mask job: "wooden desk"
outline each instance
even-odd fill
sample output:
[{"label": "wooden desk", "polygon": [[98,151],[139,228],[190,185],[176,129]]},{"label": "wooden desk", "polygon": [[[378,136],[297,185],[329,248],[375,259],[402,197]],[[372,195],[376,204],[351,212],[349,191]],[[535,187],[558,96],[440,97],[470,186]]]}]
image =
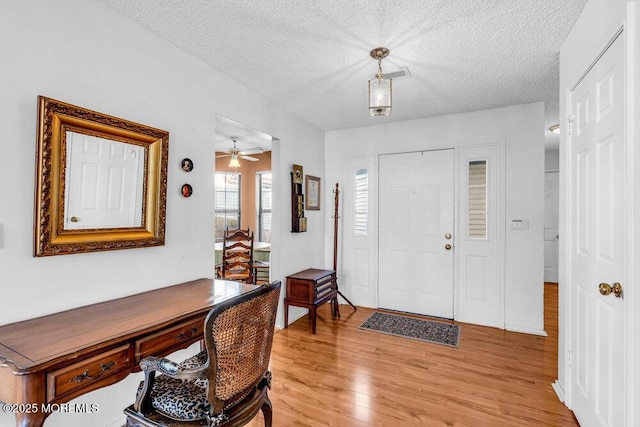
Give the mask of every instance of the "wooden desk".
[{"label": "wooden desk", "polygon": [[311,268],[286,277],[286,297],[284,301],[284,328],[288,328],[288,311],[289,305],[308,308],[311,324],[312,334],[316,334],[316,310],[318,306],[331,300],[333,317],[338,319],[340,316],[337,296],[338,294],[337,289],[336,274],[334,270],[324,270]]},{"label": "wooden desk", "polygon": [[132,372],[139,371],[138,362],[148,355],[163,356],[188,346],[202,338],[205,318],[212,306],[232,297],[252,290],[256,286],[222,280],[201,279],[150,291],[127,297],[57,313],[0,327],[0,402],[14,405],[15,411],[17,427],[41,427],[47,415],[47,405],[64,403],[88,392],[120,381]]}]

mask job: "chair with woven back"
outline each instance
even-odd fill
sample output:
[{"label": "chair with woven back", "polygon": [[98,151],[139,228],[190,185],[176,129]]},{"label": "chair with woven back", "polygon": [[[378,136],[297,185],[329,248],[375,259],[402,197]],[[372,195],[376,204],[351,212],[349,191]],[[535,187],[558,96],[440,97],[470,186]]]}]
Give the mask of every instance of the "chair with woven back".
[{"label": "chair with woven back", "polygon": [[254,283],[253,257],[254,235],[250,230],[234,229],[232,230],[226,229],[223,236],[222,257],[222,262],[220,270],[221,279],[241,281],[247,283]]},{"label": "chair with woven back", "polygon": [[166,358],[147,357],[139,363],[145,377],[139,388],[135,403],[125,409],[126,427],[194,427],[243,426],[253,419],[259,412],[263,413],[265,426],[272,426],[272,406],[267,391],[271,384],[271,374],[268,369],[281,284],[279,280],[230,299],[212,308],[206,319],[204,332],[205,350],[178,364]]}]

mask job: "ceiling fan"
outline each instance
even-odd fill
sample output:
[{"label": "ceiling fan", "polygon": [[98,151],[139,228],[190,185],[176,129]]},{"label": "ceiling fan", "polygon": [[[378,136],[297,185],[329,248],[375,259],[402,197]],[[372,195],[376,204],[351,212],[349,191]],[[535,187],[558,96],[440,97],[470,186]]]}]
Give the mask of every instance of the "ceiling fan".
[{"label": "ceiling fan", "polygon": [[233,148],[229,149],[227,154],[222,154],[215,157],[220,158],[232,156],[230,157],[235,158],[239,157],[246,160],[253,161],[257,161],[260,159],[253,157],[251,157],[250,154],[260,154],[264,152],[264,150],[258,147],[252,149],[246,150],[241,151],[236,148],[236,143],[240,137],[233,136],[229,138],[233,141]]}]

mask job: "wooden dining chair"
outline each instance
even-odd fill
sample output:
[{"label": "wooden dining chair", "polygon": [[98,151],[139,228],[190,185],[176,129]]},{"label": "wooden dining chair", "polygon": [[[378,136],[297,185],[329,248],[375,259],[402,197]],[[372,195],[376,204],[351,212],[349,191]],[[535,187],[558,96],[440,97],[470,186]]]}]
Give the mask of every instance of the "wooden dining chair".
[{"label": "wooden dining chair", "polygon": [[253,253],[254,239],[254,234],[248,230],[236,229],[232,230],[226,229],[223,236],[222,259],[220,274],[222,279],[242,281],[246,283],[254,283]]},{"label": "wooden dining chair", "polygon": [[272,426],[272,405],[267,392],[271,385],[271,372],[268,370],[281,285],[279,280],[213,306],[205,321],[204,334],[205,350],[178,364],[166,358],[148,357],[140,361],[140,366],[145,376],[139,387],[135,402],[124,410],[127,427],[229,427],[244,426],[262,410],[266,427]]}]

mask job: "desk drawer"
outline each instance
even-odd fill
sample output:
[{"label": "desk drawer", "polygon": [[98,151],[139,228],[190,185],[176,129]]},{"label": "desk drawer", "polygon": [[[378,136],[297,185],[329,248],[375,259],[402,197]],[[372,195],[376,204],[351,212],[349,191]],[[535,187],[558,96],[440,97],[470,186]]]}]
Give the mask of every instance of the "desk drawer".
[{"label": "desk drawer", "polygon": [[127,371],[131,368],[130,351],[130,346],[127,344],[105,352],[90,358],[75,363],[47,373],[47,402],[50,402],[61,397],[106,379],[109,377],[122,371]]},{"label": "desk drawer", "polygon": [[183,323],[169,329],[163,330],[157,333],[136,341],[135,345],[136,363],[147,356],[164,356],[174,351],[185,347],[202,338],[204,325],[204,317],[200,317]]}]

